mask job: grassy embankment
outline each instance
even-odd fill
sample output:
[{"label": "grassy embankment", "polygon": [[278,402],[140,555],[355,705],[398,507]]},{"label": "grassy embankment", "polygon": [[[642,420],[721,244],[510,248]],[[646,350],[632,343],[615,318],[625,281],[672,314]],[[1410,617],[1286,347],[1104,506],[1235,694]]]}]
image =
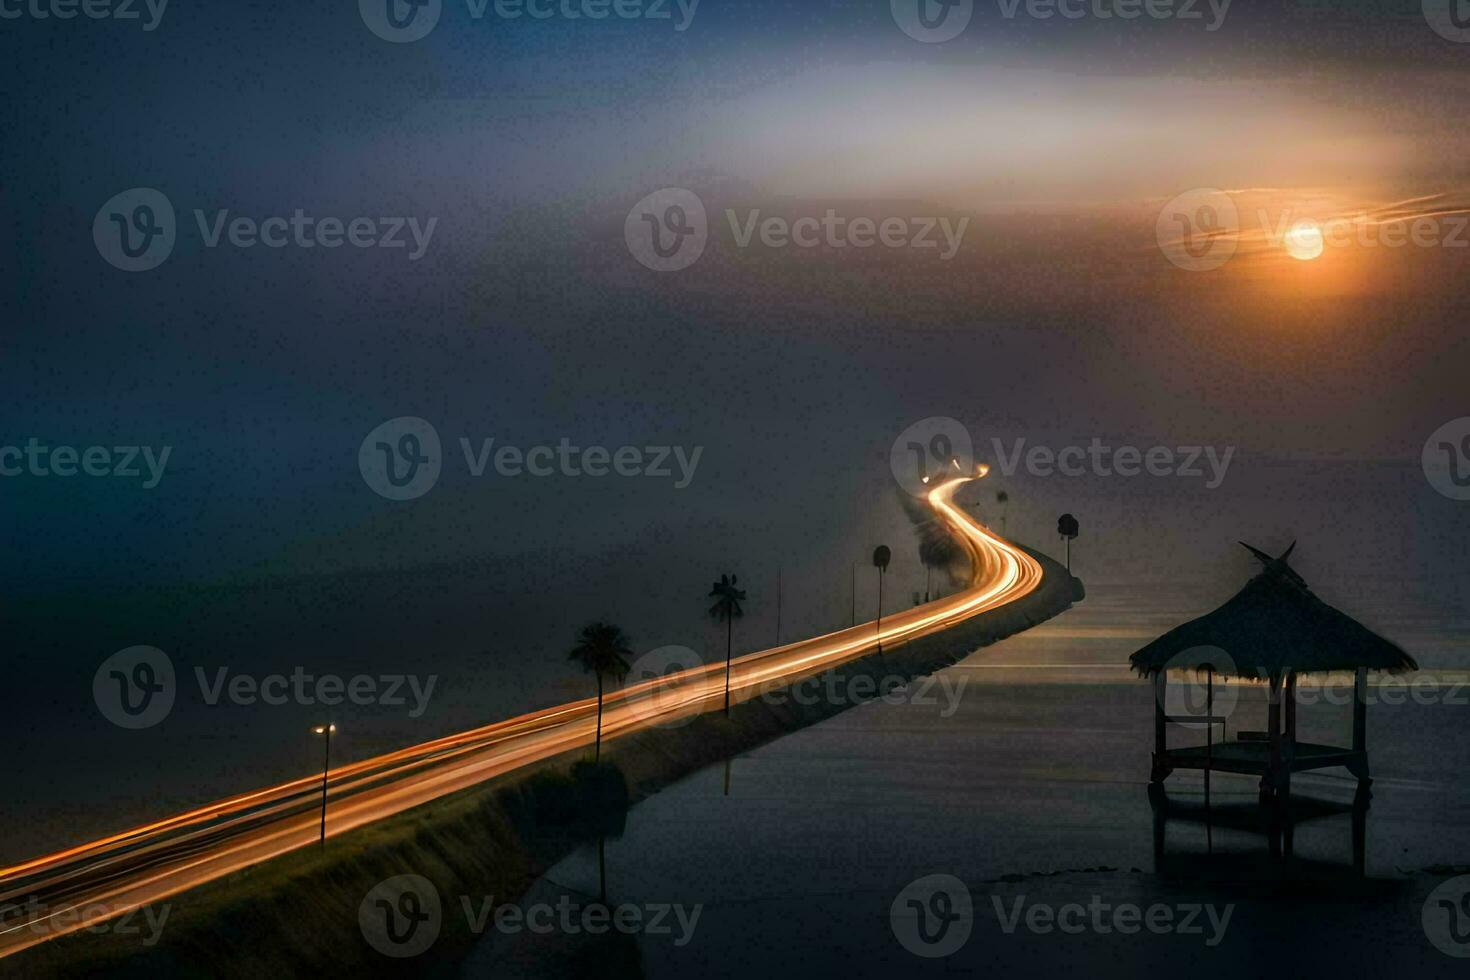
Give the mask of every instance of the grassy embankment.
[{"label": "grassy embankment", "polygon": [[[157,944],[144,948],[141,935],[81,932],[45,943],[0,962],[0,975],[235,977],[449,975],[478,938],[462,913],[457,896],[494,896],[496,905],[516,899],[547,866],[600,833],[615,833],[628,806],[691,773],[839,713],[851,704],[796,704],[790,698],[749,700],[735,705],[730,716],[705,714],[677,728],[643,730],[605,744],[603,780],[585,763],[585,750],[553,759],[334,838],[323,849],[305,849],[209,883],[173,899]],[[835,668],[844,691],[855,678],[919,677],[953,664],[979,648],[1055,616],[1083,597],[1082,585],[1055,562],[1033,551],[1047,571],[1041,588],[1025,598],[944,631]],[[390,959],[370,948],[359,931],[358,909],[368,891],[382,879],[409,872],[431,880],[443,901],[441,934],[428,954],[412,959]]]}]

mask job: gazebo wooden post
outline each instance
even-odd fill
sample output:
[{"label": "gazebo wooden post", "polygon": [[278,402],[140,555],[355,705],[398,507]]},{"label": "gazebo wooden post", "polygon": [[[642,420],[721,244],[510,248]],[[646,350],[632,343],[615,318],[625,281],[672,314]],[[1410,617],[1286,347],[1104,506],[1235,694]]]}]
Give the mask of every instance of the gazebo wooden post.
[{"label": "gazebo wooden post", "polygon": [[1289,670],[1285,675],[1284,696],[1285,729],[1282,740],[1283,746],[1279,776],[1279,788],[1278,805],[1282,812],[1283,857],[1289,861],[1294,852],[1294,822],[1291,805],[1291,780],[1296,752],[1296,701],[1297,673]]},{"label": "gazebo wooden post", "polygon": [[1166,744],[1166,719],[1165,706],[1167,679],[1167,670],[1161,667],[1154,675],[1154,698],[1155,702],[1154,723],[1154,755],[1151,776],[1151,783],[1162,784],[1169,771],[1165,763],[1167,749]]},{"label": "gazebo wooden post", "polygon": [[1214,670],[1207,672],[1206,715],[1207,740],[1206,745],[1204,774],[1204,794],[1206,825],[1207,848],[1212,854],[1212,843],[1211,776],[1213,745],[1213,727],[1215,723],[1213,711],[1213,682]]},{"label": "gazebo wooden post", "polygon": [[1360,667],[1355,670],[1353,720],[1353,738],[1352,747],[1354,752],[1366,753],[1366,668]]},{"label": "gazebo wooden post", "polygon": [[1296,752],[1296,722],[1297,706],[1296,701],[1297,675],[1294,671],[1287,674],[1285,682],[1285,720],[1283,766],[1280,785],[1289,796],[1292,767]]},{"label": "gazebo wooden post", "polygon": [[1282,679],[1280,675],[1273,673],[1269,678],[1268,723],[1268,762],[1260,784],[1260,797],[1263,804],[1269,801],[1276,791],[1281,761],[1281,693]]},{"label": "gazebo wooden post", "polygon": [[1367,693],[1366,689],[1367,667],[1358,667],[1355,672],[1353,711],[1353,725],[1352,748],[1355,757],[1348,767],[1358,779],[1357,795],[1366,799],[1370,792],[1371,781],[1366,749],[1366,709]]}]

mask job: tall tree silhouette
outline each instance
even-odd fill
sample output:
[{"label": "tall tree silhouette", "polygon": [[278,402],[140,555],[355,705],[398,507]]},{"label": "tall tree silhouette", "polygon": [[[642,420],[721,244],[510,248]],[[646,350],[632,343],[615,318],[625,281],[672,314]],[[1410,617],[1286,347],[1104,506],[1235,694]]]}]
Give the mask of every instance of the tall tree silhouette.
[{"label": "tall tree silhouette", "polygon": [[947,567],[957,559],[960,553],[960,548],[946,528],[934,521],[928,521],[919,526],[919,556],[926,571],[925,601],[929,601],[931,594],[932,571],[937,568],[942,569]]},{"label": "tall tree silhouette", "polygon": [[737,576],[722,574],[721,579],[713,584],[709,596],[717,599],[710,609],[711,616],[718,620],[723,620],[727,626],[727,660],[725,676],[725,694],[724,709],[727,716],[730,709],[730,691],[733,627],[733,620],[743,616],[742,600],[746,599],[746,591],[736,588]]},{"label": "tall tree silhouette", "polygon": [[621,682],[631,669],[627,658],[633,655],[627,637],[619,626],[599,621],[586,626],[580,631],[577,644],[569,654],[569,659],[580,663],[585,670],[596,674],[598,687],[598,706],[596,728],[595,761],[600,761],[600,747],[605,679]]}]

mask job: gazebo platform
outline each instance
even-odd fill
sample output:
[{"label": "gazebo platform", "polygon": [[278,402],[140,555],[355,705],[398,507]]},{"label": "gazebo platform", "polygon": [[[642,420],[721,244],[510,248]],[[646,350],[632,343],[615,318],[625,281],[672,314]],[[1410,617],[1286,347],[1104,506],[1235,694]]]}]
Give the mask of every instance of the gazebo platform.
[{"label": "gazebo platform", "polygon": [[[1271,769],[1271,745],[1266,733],[1239,732],[1236,739],[1209,746],[1200,746],[1166,749],[1162,758],[1154,761],[1156,781],[1174,770],[1209,770],[1245,774],[1264,775]],[[1304,742],[1295,742],[1285,745],[1280,768],[1294,772],[1341,766],[1367,779],[1367,753],[1343,747]]]}]

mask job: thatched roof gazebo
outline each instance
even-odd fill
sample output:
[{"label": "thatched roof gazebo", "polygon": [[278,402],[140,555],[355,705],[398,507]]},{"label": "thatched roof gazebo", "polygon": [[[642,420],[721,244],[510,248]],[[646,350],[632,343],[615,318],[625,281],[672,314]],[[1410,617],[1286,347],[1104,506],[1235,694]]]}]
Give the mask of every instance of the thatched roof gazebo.
[{"label": "thatched roof gazebo", "polygon": [[[1318,599],[1287,561],[1295,543],[1277,559],[1246,545],[1265,567],[1233,597],[1210,613],[1176,627],[1131,655],[1132,668],[1155,683],[1155,743],[1151,781],[1158,786],[1175,769],[1213,770],[1260,775],[1262,801],[1289,791],[1291,772],[1341,765],[1358,777],[1360,792],[1366,793],[1370,783],[1365,738],[1366,674],[1368,670],[1399,672],[1418,669],[1415,660],[1398,646]],[[1296,679],[1303,673],[1352,672],[1355,676],[1351,748],[1296,741]],[[1224,716],[1214,716],[1213,680],[1216,673],[1269,683],[1268,732],[1239,731],[1229,739]],[[1167,675],[1171,669],[1206,674],[1206,714],[1169,716],[1165,708]],[[1204,725],[1208,734],[1205,746],[1168,749],[1165,730],[1170,723]],[[1222,726],[1222,742],[1214,742],[1214,725]]]}]

